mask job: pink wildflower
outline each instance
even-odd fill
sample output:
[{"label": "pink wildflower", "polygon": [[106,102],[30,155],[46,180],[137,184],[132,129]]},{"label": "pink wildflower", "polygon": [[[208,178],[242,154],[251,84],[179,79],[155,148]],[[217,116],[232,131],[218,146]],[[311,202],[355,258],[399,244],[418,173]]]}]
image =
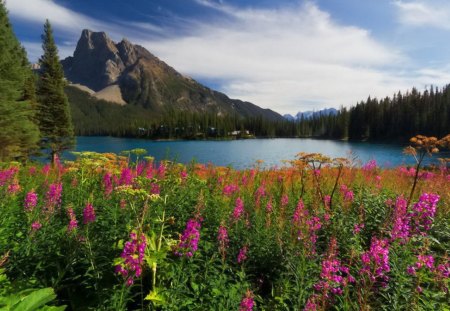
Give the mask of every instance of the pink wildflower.
[{"label": "pink wildflower", "polygon": [[240,264],[247,260],[247,258],[248,246],[246,245],[240,249],[237,258],[237,262]]},{"label": "pink wildflower", "polygon": [[363,274],[367,275],[372,283],[379,281],[383,287],[387,286],[387,282],[389,278],[386,273],[390,272],[389,257],[389,247],[388,240],[384,239],[378,239],[374,236],[371,243],[370,250],[365,252],[361,257],[362,264],[363,268],[359,271]]},{"label": "pink wildflower", "polygon": [[198,249],[198,244],[200,237],[200,232],[201,224],[198,220],[194,219],[189,219],[186,225],[186,227],[182,235],[175,254],[179,256],[185,255],[187,257],[192,257],[194,252]]},{"label": "pink wildflower", "polygon": [[34,221],[36,222],[33,222],[31,226],[32,230],[33,231],[37,231],[42,227],[42,223],[41,225],[38,221]]},{"label": "pink wildflower", "polygon": [[76,216],[72,208],[69,208],[67,212],[70,220],[69,223],[68,227],[68,231],[70,232],[74,230],[78,227],[78,222],[76,218]]},{"label": "pink wildflower", "polygon": [[86,224],[94,222],[96,218],[95,212],[94,208],[91,203],[88,203],[84,209],[83,212],[83,223]]},{"label": "pink wildflower", "polygon": [[414,204],[412,216],[415,232],[422,234],[420,235],[425,235],[426,231],[430,230],[435,216],[437,203],[439,202],[440,196],[436,194],[429,193],[425,193],[420,196],[418,203]]},{"label": "pink wildflower", "polygon": [[410,216],[407,211],[407,201],[401,196],[396,199],[394,214],[394,222],[393,227],[391,232],[391,236],[393,240],[400,239],[402,243],[406,242],[409,237],[410,231],[410,226],[409,224],[410,220]]},{"label": "pink wildflower", "polygon": [[281,207],[283,207],[287,206],[289,202],[289,198],[288,195],[284,194],[281,199]]},{"label": "pink wildflower", "polygon": [[252,292],[249,290],[248,289],[240,304],[239,311],[252,311],[254,306],[254,302]]},{"label": "pink wildflower", "polygon": [[233,219],[236,220],[236,221],[240,219],[244,212],[244,204],[241,198],[237,198],[236,200],[235,207],[232,214]]},{"label": "pink wildflower", "polygon": [[127,241],[124,246],[121,256],[123,262],[115,267],[115,271],[126,279],[126,285],[131,286],[134,282],[134,278],[140,277],[142,273],[143,266],[146,246],[147,245],[145,236],[143,234],[139,236],[134,232],[130,232],[130,237],[131,241]]},{"label": "pink wildflower", "polygon": [[33,191],[28,192],[25,197],[24,204],[25,211],[30,212],[36,207],[38,199],[38,197],[36,193],[32,190]]}]

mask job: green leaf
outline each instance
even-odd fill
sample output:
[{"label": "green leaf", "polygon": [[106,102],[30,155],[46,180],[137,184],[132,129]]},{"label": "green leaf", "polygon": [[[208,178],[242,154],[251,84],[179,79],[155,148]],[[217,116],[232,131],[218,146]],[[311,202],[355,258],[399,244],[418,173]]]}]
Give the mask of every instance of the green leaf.
[{"label": "green leaf", "polygon": [[[17,300],[12,307],[11,310],[24,311],[30,311],[37,310],[56,298],[53,288],[45,288],[33,291],[29,294]],[[65,309],[64,306],[60,311]]]}]

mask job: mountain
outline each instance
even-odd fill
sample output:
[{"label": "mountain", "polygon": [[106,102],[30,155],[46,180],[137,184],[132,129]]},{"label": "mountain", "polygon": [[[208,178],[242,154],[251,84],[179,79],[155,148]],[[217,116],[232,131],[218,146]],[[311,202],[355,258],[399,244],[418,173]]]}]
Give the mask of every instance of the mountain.
[{"label": "mountain", "polygon": [[293,121],[299,121],[303,118],[304,119],[311,119],[316,117],[323,116],[337,115],[338,111],[337,109],[333,108],[327,108],[317,111],[311,111],[299,112],[294,116],[287,114],[283,115],[283,116],[286,120]]},{"label": "mountain", "polygon": [[65,59],[61,62],[63,66],[66,78],[75,86],[87,92],[98,99],[116,103],[122,105],[131,105],[150,110],[155,117],[173,111],[183,111],[195,113],[211,113],[220,116],[260,117],[272,121],[281,121],[284,117],[269,109],[263,109],[251,103],[229,98],[224,94],[210,89],[190,78],[182,75],[141,46],[133,44],[125,39],[118,43],[113,42],[104,32],[94,32],[84,29],[82,33],[73,55]]}]

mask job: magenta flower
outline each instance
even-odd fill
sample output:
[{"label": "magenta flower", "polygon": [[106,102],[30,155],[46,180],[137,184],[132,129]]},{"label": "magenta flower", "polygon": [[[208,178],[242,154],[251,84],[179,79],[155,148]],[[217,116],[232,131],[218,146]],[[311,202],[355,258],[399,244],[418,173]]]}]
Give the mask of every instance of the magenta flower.
[{"label": "magenta flower", "polygon": [[240,249],[237,258],[237,262],[240,264],[247,260],[247,258],[248,246],[246,245]]},{"label": "magenta flower", "polygon": [[83,223],[86,224],[94,222],[96,218],[95,212],[94,208],[91,203],[88,203],[84,209],[83,212]]},{"label": "magenta flower", "polygon": [[248,289],[245,295],[241,301],[239,308],[239,311],[252,311],[254,306],[254,301],[252,296],[253,296],[252,292],[249,290]]},{"label": "magenta flower", "polygon": [[283,207],[287,206],[289,202],[289,198],[288,195],[284,194],[281,198],[281,206]]},{"label": "magenta flower", "polygon": [[232,218],[236,221],[240,219],[244,212],[244,204],[241,198],[237,198],[236,200],[235,207],[232,214]]},{"label": "magenta flower", "polygon": [[225,259],[226,253],[226,251],[229,245],[229,241],[228,232],[226,227],[222,225],[220,225],[218,231],[217,239],[219,243],[219,250],[221,254],[223,259]]},{"label": "magenta flower", "polygon": [[434,257],[430,255],[418,255],[418,260],[416,263],[417,270],[423,267],[426,267],[430,269],[431,270],[433,270],[434,266]]},{"label": "magenta flower", "polygon": [[68,231],[70,232],[76,229],[77,229],[78,225],[78,220],[77,222],[76,216],[72,208],[69,208],[67,212],[70,220],[68,226]]},{"label": "magenta flower", "polygon": [[115,272],[121,275],[125,278],[127,286],[131,286],[134,282],[134,278],[137,278],[141,276],[142,272],[145,254],[146,245],[146,237],[142,233],[139,237],[135,232],[131,232],[130,237],[131,241],[127,241],[124,246],[124,248],[121,255],[122,263],[115,266]]},{"label": "magenta flower", "polygon": [[273,210],[272,202],[273,201],[269,200],[266,205],[266,212],[270,214]]},{"label": "magenta flower", "polygon": [[122,169],[121,175],[119,180],[119,184],[122,185],[132,185],[133,179],[133,174],[131,169],[127,167],[126,167]]},{"label": "magenta flower", "polygon": [[31,191],[27,193],[25,197],[24,204],[25,211],[30,212],[36,207],[38,199],[38,198],[37,194],[33,191]]},{"label": "magenta flower", "polygon": [[229,243],[228,232],[226,227],[221,225],[222,226],[219,226],[217,238],[222,247],[222,244],[224,248],[227,248]]},{"label": "magenta flower", "polygon": [[9,194],[15,194],[19,192],[21,188],[19,184],[16,182],[14,182],[9,185],[8,186],[8,190],[7,190]]},{"label": "magenta flower", "polygon": [[151,183],[151,186],[150,193],[153,194],[159,195],[161,191],[160,188],[160,186],[156,183]]},{"label": "magenta flower", "polygon": [[406,242],[409,237],[410,231],[410,216],[407,210],[407,201],[401,196],[396,199],[394,214],[394,220],[393,227],[391,231],[391,236],[393,240],[400,239],[402,243]]},{"label": "magenta flower", "polygon": [[108,172],[104,175],[103,179],[103,183],[105,194],[107,197],[110,196],[113,191],[114,186],[113,185],[112,173]]},{"label": "magenta flower", "polygon": [[361,232],[361,230],[365,227],[364,223],[360,224],[356,224],[354,225],[353,234],[355,234],[355,235]]},{"label": "magenta flower", "polygon": [[372,160],[368,161],[364,166],[363,164],[362,170],[367,171],[371,171],[376,169],[377,168],[377,164],[376,160]]},{"label": "magenta flower", "polygon": [[384,239],[378,239],[374,236],[371,243],[370,250],[365,252],[361,257],[362,265],[363,266],[359,273],[367,275],[369,279],[372,283],[379,282],[383,287],[387,286],[387,282],[389,278],[386,273],[390,272],[389,257],[389,247],[388,240]]},{"label": "magenta flower", "polygon": [[176,255],[181,256],[192,257],[194,252],[198,250],[198,244],[200,237],[200,233],[201,223],[195,219],[189,219],[186,225],[186,227],[182,235],[179,243],[177,247]]},{"label": "magenta flower", "polygon": [[14,167],[11,168],[3,170],[0,170],[0,186],[4,186],[4,185],[12,180],[17,172],[18,172],[18,168]]},{"label": "magenta flower", "polygon": [[62,183],[53,183],[55,184],[50,184],[49,189],[46,194],[46,210],[50,212],[53,212],[54,208],[60,205],[61,204],[62,188]]},{"label": "magenta flower", "polygon": [[299,223],[301,219],[306,217],[308,215],[308,211],[306,210],[303,202],[302,199],[300,199],[294,212],[292,219],[292,223],[297,224]]},{"label": "magenta flower", "polygon": [[225,196],[230,196],[239,191],[239,187],[238,186],[234,184],[232,184],[224,186],[223,191],[222,191]]},{"label": "magenta flower", "polygon": [[31,226],[32,230],[33,231],[37,231],[42,227],[42,223],[41,225],[38,221],[34,221],[36,222],[33,222]]},{"label": "magenta flower", "polygon": [[430,193],[425,193],[420,196],[419,200],[413,207],[412,218],[415,232],[425,236],[426,231],[430,230],[433,222],[436,211],[436,207],[439,201],[440,197],[439,195]]}]

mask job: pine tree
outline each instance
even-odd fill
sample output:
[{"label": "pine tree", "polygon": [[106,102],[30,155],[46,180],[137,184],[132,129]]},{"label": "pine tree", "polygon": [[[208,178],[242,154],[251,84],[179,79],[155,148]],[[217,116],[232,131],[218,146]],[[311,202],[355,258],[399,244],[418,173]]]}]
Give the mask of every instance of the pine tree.
[{"label": "pine tree", "polygon": [[68,99],[64,92],[65,81],[62,66],[59,61],[58,52],[55,42],[51,25],[48,19],[44,25],[44,33],[42,37],[43,43],[42,45],[44,52],[40,59],[41,72],[38,82],[38,116],[39,124],[42,136],[42,147],[48,150],[53,163],[58,155],[65,150],[71,149],[75,143],[74,132],[69,107]]},{"label": "pine tree", "polygon": [[29,99],[32,94],[27,95],[25,90],[27,81],[33,76],[24,50],[14,34],[8,16],[4,1],[0,0],[0,105],[0,161],[15,159],[23,160],[36,151],[39,138],[39,130],[34,121],[34,111]]}]

